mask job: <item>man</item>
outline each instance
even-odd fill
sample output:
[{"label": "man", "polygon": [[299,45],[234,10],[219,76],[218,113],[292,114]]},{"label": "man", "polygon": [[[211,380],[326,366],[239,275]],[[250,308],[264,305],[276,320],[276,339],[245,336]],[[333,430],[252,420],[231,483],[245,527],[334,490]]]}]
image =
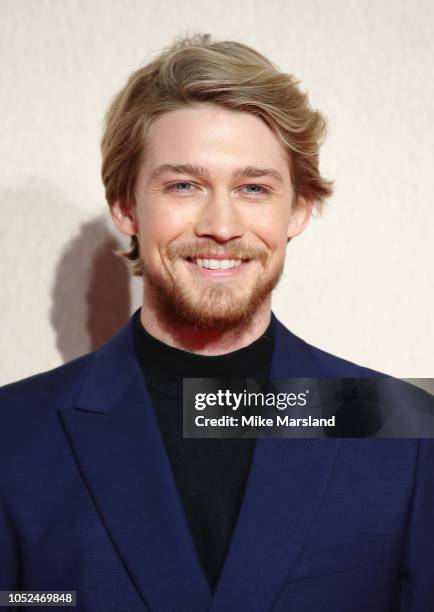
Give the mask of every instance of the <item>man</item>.
[{"label": "man", "polygon": [[182,434],[182,377],[365,377],[377,374],[312,347],[289,332],[271,312],[271,294],[282,273],[287,243],[305,230],[313,208],[331,193],[331,186],[318,172],[318,148],[325,124],[291,76],[281,73],[258,52],[235,42],[215,43],[206,34],[179,42],[132,75],[109,109],[102,143],[103,179],[113,221],[121,232],[131,237],[131,249],[125,254],[143,278],[143,305],[116,337],[97,351],[54,370],[5,387],[1,393],[0,494],[0,590],[76,590],[78,610],[177,612],[394,611],[428,612],[434,610],[434,452],[430,441],[396,440],[183,439]]}]

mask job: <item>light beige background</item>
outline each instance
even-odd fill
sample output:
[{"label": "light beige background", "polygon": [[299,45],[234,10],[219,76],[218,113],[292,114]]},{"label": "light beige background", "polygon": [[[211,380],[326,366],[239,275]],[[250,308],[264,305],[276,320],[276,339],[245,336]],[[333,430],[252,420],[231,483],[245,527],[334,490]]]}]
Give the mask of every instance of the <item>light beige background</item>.
[{"label": "light beige background", "polygon": [[250,44],[300,79],[314,106],[322,110],[329,119],[329,134],[322,156],[323,174],[336,180],[336,192],[323,214],[288,249],[286,274],[274,298],[274,312],[291,330],[317,346],[351,360],[399,377],[433,377],[433,302],[434,157],[433,126],[434,4],[429,0],[408,2],[393,0],[328,1],[262,0],[223,1],[71,0],[0,0],[1,112],[0,166],[1,246],[1,351],[0,384],[53,367],[92,349],[111,335],[140,303],[140,281],[130,281],[123,263],[111,254],[117,239],[110,228],[99,175],[99,141],[103,114],[111,97],[123,84],[128,74],[179,35],[200,31]]}]

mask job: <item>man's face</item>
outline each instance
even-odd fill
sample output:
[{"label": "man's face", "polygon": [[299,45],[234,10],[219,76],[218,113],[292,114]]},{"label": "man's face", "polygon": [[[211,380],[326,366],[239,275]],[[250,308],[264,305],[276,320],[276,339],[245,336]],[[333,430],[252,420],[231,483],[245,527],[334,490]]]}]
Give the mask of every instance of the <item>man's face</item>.
[{"label": "man's face", "polygon": [[287,153],[274,134],[262,120],[248,113],[228,110],[213,104],[198,104],[161,115],[152,123],[147,136],[146,158],[138,175],[135,191],[135,207],[131,213],[130,225],[119,226],[120,230],[138,235],[145,282],[145,307],[153,308],[172,321],[207,328],[229,329],[249,322],[258,308],[271,303],[271,292],[278,282],[283,269],[287,240],[302,231],[310,212],[307,206],[295,206]]}]

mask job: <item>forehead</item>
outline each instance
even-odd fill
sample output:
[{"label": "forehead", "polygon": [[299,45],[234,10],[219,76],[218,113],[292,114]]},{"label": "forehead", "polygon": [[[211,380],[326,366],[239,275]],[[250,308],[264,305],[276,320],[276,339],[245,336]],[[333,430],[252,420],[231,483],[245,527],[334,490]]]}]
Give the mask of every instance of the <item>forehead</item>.
[{"label": "forehead", "polygon": [[153,121],[146,136],[146,165],[150,173],[159,165],[173,163],[195,163],[211,169],[222,170],[242,165],[265,167],[273,167],[283,175],[289,177],[288,153],[272,131],[263,120],[250,113],[230,110],[214,104],[202,103],[164,113]]}]

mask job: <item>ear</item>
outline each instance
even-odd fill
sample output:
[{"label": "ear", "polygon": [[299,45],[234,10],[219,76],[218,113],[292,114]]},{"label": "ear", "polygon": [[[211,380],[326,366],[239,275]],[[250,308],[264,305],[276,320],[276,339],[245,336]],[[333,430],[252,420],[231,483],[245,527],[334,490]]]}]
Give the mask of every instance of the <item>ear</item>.
[{"label": "ear", "polygon": [[303,197],[299,196],[294,203],[289,223],[287,238],[288,236],[288,241],[302,233],[309,221],[314,207],[314,203],[307,200]]},{"label": "ear", "polygon": [[126,235],[131,236],[138,234],[138,225],[136,219],[134,205],[127,205],[123,200],[116,200],[110,207],[111,216],[114,224],[120,232]]}]

